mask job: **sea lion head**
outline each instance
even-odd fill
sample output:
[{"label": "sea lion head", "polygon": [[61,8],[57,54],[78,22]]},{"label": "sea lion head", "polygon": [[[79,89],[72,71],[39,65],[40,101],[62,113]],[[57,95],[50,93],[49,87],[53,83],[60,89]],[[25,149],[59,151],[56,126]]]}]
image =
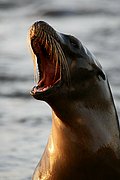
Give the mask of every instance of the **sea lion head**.
[{"label": "sea lion head", "polygon": [[36,62],[38,69],[38,78],[37,86],[34,86],[31,92],[32,96],[37,99],[46,101],[50,104],[54,103],[57,98],[57,103],[61,99],[67,99],[68,96],[70,100],[73,98],[81,99],[83,98],[92,92],[95,93],[94,89],[100,81],[105,81],[105,75],[100,64],[97,62],[95,57],[91,54],[87,48],[83,46],[81,42],[75,37],[73,36],[60,33],[55,30],[47,23],[42,21],[39,21],[34,23],[30,29],[29,34],[30,44],[32,52],[34,56],[34,62]]}]

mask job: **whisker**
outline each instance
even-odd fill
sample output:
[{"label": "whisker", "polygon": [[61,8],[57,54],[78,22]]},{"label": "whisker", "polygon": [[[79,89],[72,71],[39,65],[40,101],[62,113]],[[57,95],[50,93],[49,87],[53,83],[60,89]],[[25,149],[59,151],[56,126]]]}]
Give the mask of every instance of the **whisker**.
[{"label": "whisker", "polygon": [[37,58],[33,53],[33,59],[34,73],[34,83],[37,83],[40,75],[39,74],[37,63]]},{"label": "whisker", "polygon": [[50,36],[49,35],[47,36],[49,44],[48,45],[49,48],[50,60],[54,59],[53,58],[53,46],[52,41]]},{"label": "whisker", "polygon": [[56,48],[58,51],[57,55],[58,54],[59,54],[60,66],[61,68],[63,65],[63,69],[67,70],[66,71],[66,77],[68,85],[69,87],[70,83],[70,73],[67,61],[62,49],[61,48],[58,42],[54,39],[55,43],[54,43],[56,47]]},{"label": "whisker", "polygon": [[44,45],[47,50],[48,47],[48,37],[46,33],[45,40],[45,44]]},{"label": "whisker", "polygon": [[[53,82],[55,81],[57,76],[58,70],[59,70],[60,80],[62,77],[62,72],[66,71],[65,72],[65,77],[68,85],[69,87],[70,83],[71,80],[69,67],[64,53],[58,41],[52,36],[51,36],[45,32],[46,31],[41,30],[38,35],[37,38],[34,39],[34,42],[37,42],[38,40],[38,54],[39,52],[39,45],[41,49],[42,47],[42,51],[45,50],[46,52],[42,52],[46,54],[47,52],[47,57],[51,60],[51,62],[54,66],[54,75]],[[37,82],[40,80],[40,76],[39,63],[37,66],[37,56],[33,53],[32,52],[33,56],[34,72],[34,81]],[[59,66],[59,69],[58,68]]]},{"label": "whisker", "polygon": [[56,79],[57,72],[58,64],[58,54],[56,50],[56,47],[55,49],[55,57],[56,55],[55,60],[56,60],[55,63],[55,75],[54,79]]},{"label": "whisker", "polygon": [[46,40],[46,34],[47,33],[43,32],[43,37],[41,39],[41,43],[40,41],[41,45],[45,46]]}]

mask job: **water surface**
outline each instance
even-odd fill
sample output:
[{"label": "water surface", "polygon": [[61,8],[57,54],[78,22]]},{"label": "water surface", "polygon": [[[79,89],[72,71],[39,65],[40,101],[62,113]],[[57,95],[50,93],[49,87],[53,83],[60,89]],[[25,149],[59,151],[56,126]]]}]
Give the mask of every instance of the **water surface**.
[{"label": "water surface", "polygon": [[46,0],[23,0],[19,1],[15,0],[5,0],[0,2],[0,78],[0,180],[30,180],[35,167],[37,165],[45,146],[51,126],[51,111],[49,107],[46,103],[37,101],[32,98],[29,93],[34,84],[33,75],[33,66],[30,54],[27,45],[27,33],[30,26],[37,20],[42,20],[46,21],[59,31],[68,34],[74,35],[82,41],[96,56],[102,65],[108,76],[111,86],[117,108],[118,114],[120,114],[120,60],[119,56],[120,48],[120,0],[106,0],[102,1],[96,0],[63,0],[65,1],[53,0],[50,1]]}]

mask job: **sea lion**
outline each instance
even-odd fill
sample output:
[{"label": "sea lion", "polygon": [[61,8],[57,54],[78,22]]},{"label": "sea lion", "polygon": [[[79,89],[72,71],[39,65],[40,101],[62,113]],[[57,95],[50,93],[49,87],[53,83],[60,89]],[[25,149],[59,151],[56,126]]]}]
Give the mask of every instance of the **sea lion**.
[{"label": "sea lion", "polygon": [[104,180],[109,179],[116,180],[120,179],[120,135],[118,119],[113,99],[107,78],[101,66],[97,61],[93,54],[76,38],[70,35],[63,34],[58,32],[45,22],[39,21],[34,23],[30,29],[29,34],[30,44],[32,52],[35,58],[33,62],[37,62],[39,77],[38,83],[31,91],[32,96],[36,99],[45,101],[52,107],[52,127],[47,146],[41,159],[33,175],[33,180]]}]

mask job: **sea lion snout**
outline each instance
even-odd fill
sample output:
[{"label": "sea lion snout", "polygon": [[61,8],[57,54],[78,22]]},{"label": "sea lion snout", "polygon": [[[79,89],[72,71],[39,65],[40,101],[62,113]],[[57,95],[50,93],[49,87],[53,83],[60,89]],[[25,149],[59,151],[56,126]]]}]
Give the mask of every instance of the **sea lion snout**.
[{"label": "sea lion snout", "polygon": [[44,35],[49,34],[49,36],[51,36],[55,38],[56,39],[58,39],[58,35],[57,35],[55,30],[47,23],[43,21],[36,21],[31,27],[29,31],[30,37],[30,39],[32,39],[36,37],[36,38],[41,36],[41,33],[44,37]]}]

